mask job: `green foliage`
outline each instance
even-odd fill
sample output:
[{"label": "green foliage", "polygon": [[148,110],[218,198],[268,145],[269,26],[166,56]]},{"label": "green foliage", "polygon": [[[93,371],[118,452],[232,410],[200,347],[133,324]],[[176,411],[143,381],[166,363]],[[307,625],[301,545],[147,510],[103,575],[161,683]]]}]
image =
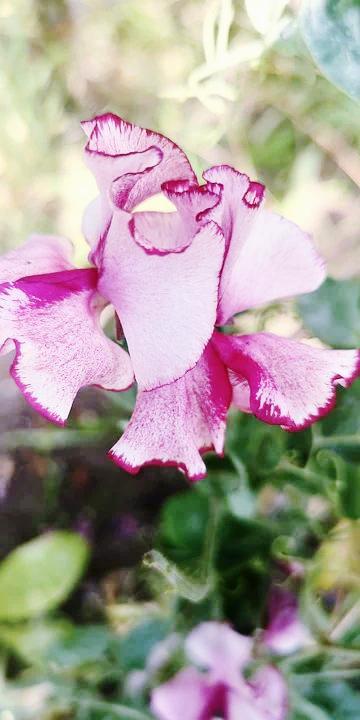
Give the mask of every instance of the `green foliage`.
[{"label": "green foliage", "polygon": [[298,307],[305,326],[316,336],[326,343],[341,348],[351,348],[358,347],[360,343],[360,283],[358,279],[344,280],[340,281],[328,278],[318,290],[312,293],[305,295],[298,300]]},{"label": "green foliage", "polygon": [[360,78],[359,74],[360,54],[359,42],[360,24],[360,5],[359,0],[305,0],[300,15],[300,26],[302,34],[315,61],[323,73],[335,84],[356,99],[360,99]]},{"label": "green foliage", "polygon": [[46,534],[19,547],[10,554],[0,565],[0,621],[18,621],[39,615],[57,607],[65,600],[76,584],[84,571],[88,557],[88,547],[86,541],[76,533],[58,531]]}]

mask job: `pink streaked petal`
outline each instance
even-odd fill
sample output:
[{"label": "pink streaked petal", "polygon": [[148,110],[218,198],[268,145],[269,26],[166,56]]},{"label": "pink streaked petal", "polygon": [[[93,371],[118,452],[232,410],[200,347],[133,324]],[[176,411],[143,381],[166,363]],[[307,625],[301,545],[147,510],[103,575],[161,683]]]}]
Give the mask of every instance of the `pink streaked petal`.
[{"label": "pink streaked petal", "polygon": [[288,691],[286,683],[283,676],[275,667],[269,665],[258,670],[252,678],[250,683],[255,695],[255,706],[259,711],[261,720],[285,720],[288,712]]},{"label": "pink streaked petal", "polygon": [[[91,167],[97,176],[99,186],[103,192],[109,188],[108,181],[111,174],[114,181],[126,175],[138,174],[133,183],[131,177],[126,178],[123,183],[117,184],[116,197],[118,206],[129,211],[146,198],[160,191],[162,183],[173,178],[190,179],[193,183],[196,179],[189,162],[185,155],[177,145],[162,135],[129,123],[110,112],[88,121],[83,122],[82,126],[89,138],[86,148],[86,154],[89,162],[93,162],[96,156],[104,161],[100,170],[100,165]],[[144,155],[145,162],[134,157]],[[137,160],[142,162],[141,166],[136,167]],[[103,182],[106,176],[106,187]]]},{"label": "pink streaked petal", "polygon": [[32,234],[22,246],[8,252],[0,257],[0,283],[11,282],[23,277],[45,273],[51,273],[71,269],[73,265],[71,260],[73,248],[72,243],[68,240],[64,238],[50,235],[42,235]]},{"label": "pink streaked petal", "polygon": [[133,382],[133,375],[129,355],[105,336],[101,328],[99,318],[104,302],[96,292],[97,274],[94,269],[84,270],[74,270],[25,278],[13,283],[7,283],[0,286],[0,312],[1,326],[0,347],[10,339],[15,342],[16,354],[11,370],[12,376],[27,399],[40,413],[55,423],[64,424],[77,392],[86,385],[97,385],[107,389],[124,390]]},{"label": "pink streaked petal", "polygon": [[249,384],[246,379],[241,377],[234,372],[230,370],[229,373],[229,377],[232,387],[232,402],[235,407],[241,411],[247,413],[251,413],[250,402],[250,389]]},{"label": "pink streaked petal", "polygon": [[148,390],[163,385],[179,378],[196,364],[212,334],[216,315],[219,275],[223,257],[224,247],[222,233],[214,223],[209,223],[198,231],[189,247],[180,253],[171,252],[167,254],[147,252],[135,242],[129,230],[129,215],[118,210],[114,215],[104,246],[103,269],[99,284],[99,290],[114,306],[121,320],[139,387]]},{"label": "pink streaked petal", "polygon": [[336,386],[340,384],[347,387],[360,375],[359,350],[331,350],[315,348],[303,343],[266,333],[238,336],[227,336],[216,333],[214,337],[214,343],[225,364],[233,371],[246,379],[250,387],[250,411],[261,420],[270,424],[281,425],[284,429],[293,431],[305,428],[327,413],[334,407],[336,400]]},{"label": "pink streaked petal", "polygon": [[242,244],[233,250],[233,240],[230,247],[223,270],[220,291],[220,302],[218,320],[221,323],[225,322],[236,313],[275,300],[313,291],[325,280],[325,265],[313,246],[310,236],[293,223],[272,212],[260,209],[256,213],[252,226]]},{"label": "pink streaked petal", "polygon": [[176,466],[183,470],[192,481],[205,477],[206,469],[199,452],[212,448],[219,453],[223,451],[226,417],[231,397],[231,390],[226,371],[210,343],[196,366],[177,381],[154,390],[139,393],[132,418],[122,437],[109,453],[115,462],[132,474],[136,473],[145,465],[155,464]]},{"label": "pink streaked petal", "polygon": [[212,691],[207,682],[206,677],[193,668],[186,668],[178,673],[174,678],[154,689],[151,695],[151,710],[158,720],[184,720],[184,710],[186,710],[186,720],[200,720],[208,717],[207,712],[207,707],[212,698]]},{"label": "pink streaked petal", "polygon": [[214,622],[203,622],[193,630],[186,639],[185,648],[187,655],[191,661],[206,669],[211,670],[211,675],[214,680],[223,682],[228,686],[240,687],[242,682],[240,671],[250,662],[253,644],[252,639],[241,635],[232,630],[226,623]]}]

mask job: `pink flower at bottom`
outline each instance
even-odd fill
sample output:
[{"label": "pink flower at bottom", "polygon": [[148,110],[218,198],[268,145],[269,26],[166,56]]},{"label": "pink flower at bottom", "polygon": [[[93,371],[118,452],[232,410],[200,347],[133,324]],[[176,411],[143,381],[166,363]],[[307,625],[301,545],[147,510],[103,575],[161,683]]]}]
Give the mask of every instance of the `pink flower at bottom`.
[{"label": "pink flower at bottom", "polygon": [[202,668],[202,672],[194,667],[187,667],[169,681],[153,690],[151,698],[151,708],[157,720],[183,720],[185,711],[187,720],[213,720],[219,717],[225,720],[286,720],[288,701],[287,687],[281,673],[273,666],[265,666],[255,672],[250,679],[245,679],[242,673],[251,660],[252,640],[240,635],[224,624],[206,621],[193,630],[187,638],[185,646],[186,654],[191,662]]}]

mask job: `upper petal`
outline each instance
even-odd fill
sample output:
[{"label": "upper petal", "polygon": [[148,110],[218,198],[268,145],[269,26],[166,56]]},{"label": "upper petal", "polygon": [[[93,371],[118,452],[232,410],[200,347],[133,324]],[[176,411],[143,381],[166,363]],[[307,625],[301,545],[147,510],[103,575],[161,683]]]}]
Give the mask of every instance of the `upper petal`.
[{"label": "upper petal", "polygon": [[56,272],[71,269],[73,265],[71,260],[73,248],[72,243],[68,240],[62,237],[47,235],[32,234],[23,245],[6,253],[0,257],[0,283],[9,282],[31,275]]},{"label": "upper petal", "polygon": [[227,166],[213,167],[204,173],[204,178],[210,182],[210,187],[219,188],[219,203],[204,216],[213,219],[222,227],[227,243],[227,252],[221,277],[218,322],[223,324],[236,313],[270,301],[312,291],[318,287],[324,279],[325,273],[324,263],[313,247],[310,236],[294,224],[274,213],[264,210],[261,206],[264,194],[264,187],[259,183],[250,181],[248,177]]},{"label": "upper petal", "polygon": [[141,389],[151,389],[176,380],[196,364],[212,334],[216,315],[219,276],[224,250],[222,233],[214,223],[209,223],[198,232],[189,246],[182,252],[170,251],[166,254],[159,255],[156,248],[145,248],[136,242],[128,230],[128,214],[117,211],[114,215],[104,246],[103,269],[99,284],[100,291],[115,307],[120,318],[131,356],[136,378]]},{"label": "upper petal", "polygon": [[94,269],[74,270],[25,278],[13,283],[6,283],[0,286],[0,348],[10,340],[15,342],[16,354],[11,370],[12,376],[27,399],[42,415],[59,424],[64,424],[78,390],[87,385],[98,385],[107,389],[124,390],[133,382],[132,368],[128,354],[106,337],[101,328],[99,318],[104,302],[96,292],[97,274]]},{"label": "upper petal", "polygon": [[311,424],[332,409],[336,400],[336,386],[340,384],[346,387],[360,375],[360,356],[358,350],[331,350],[315,348],[306,344],[267,333],[238,336],[227,336],[216,333],[214,337],[214,343],[224,362],[229,368],[247,380],[250,388],[250,408],[252,413],[265,422],[279,425],[288,430],[300,430]]},{"label": "upper petal", "polygon": [[196,366],[177,381],[156,389],[139,393],[132,418],[123,435],[109,453],[113,460],[127,471],[135,474],[142,466],[152,464],[175,465],[184,471],[191,480],[197,480],[204,476],[207,470],[199,452],[213,448],[219,453],[223,451],[226,417],[231,397],[231,390],[226,371],[210,342]]},{"label": "upper petal", "polygon": [[182,150],[174,143],[162,135],[127,122],[112,113],[107,113],[83,122],[82,126],[89,138],[85,151],[88,164],[94,173],[101,191],[108,192],[112,181],[117,181],[114,189],[116,205],[129,211],[147,197],[160,191],[162,183],[168,180],[180,178],[197,181],[189,162]]}]

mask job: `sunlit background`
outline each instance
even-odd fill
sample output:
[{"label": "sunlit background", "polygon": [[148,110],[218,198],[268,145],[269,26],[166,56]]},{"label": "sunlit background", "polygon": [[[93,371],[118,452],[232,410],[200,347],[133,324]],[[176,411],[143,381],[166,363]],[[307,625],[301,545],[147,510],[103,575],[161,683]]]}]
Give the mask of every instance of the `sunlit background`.
[{"label": "sunlit background", "polygon": [[[74,242],[77,265],[87,262],[87,247],[80,232],[83,209],[96,193],[94,182],[83,161],[84,139],[79,120],[109,110],[132,122],[160,131],[178,143],[188,155],[200,178],[204,168],[215,163],[228,163],[267,185],[267,203],[314,235],[314,242],[327,261],[330,275],[340,280],[360,274],[359,211],[359,114],[357,102],[330,82],[318,71],[294,20],[301,3],[202,0],[0,0],[0,250],[18,247],[32,231],[68,236]],[[75,589],[61,612],[61,622],[94,623],[105,617],[114,629],[132,627],[154,601],[151,582],[139,565],[143,553],[152,547],[159,510],[166,497],[187,486],[185,480],[175,472],[151,469],[134,479],[119,471],[104,455],[126,423],[133,400],[132,393],[120,397],[91,390],[79,394],[68,430],[52,429],[27,406],[7,374],[9,360],[2,358],[0,369],[0,556],[52,528],[69,529],[87,538],[91,546],[91,561],[85,578]],[[50,681],[45,671],[23,695],[0,679],[0,720],[136,717],[116,714],[90,715],[89,705],[72,715],[67,706],[49,715],[46,700]],[[28,667],[49,638],[62,637],[60,627],[36,625],[18,638],[14,629],[0,633],[3,675],[10,678]],[[305,328],[293,303],[280,303],[269,310],[240,317],[240,329],[264,329],[314,342],[311,328]],[[90,633],[79,645],[90,648],[84,663],[100,662],[95,650],[106,640]],[[315,526],[326,513],[326,501],[315,495],[307,507]],[[263,490],[258,504],[265,515],[276,505],[277,491],[269,486]],[[62,670],[68,660],[73,671],[72,684],[80,672],[74,658],[76,641],[69,654],[55,656]],[[100,682],[112,689],[114,680],[107,664]],[[294,720],[328,720],[329,715],[303,715]],[[0,621],[7,622],[6,611],[0,604]],[[95,673],[82,679],[90,688]],[[354,330],[355,342],[360,340],[360,325]]]}]

